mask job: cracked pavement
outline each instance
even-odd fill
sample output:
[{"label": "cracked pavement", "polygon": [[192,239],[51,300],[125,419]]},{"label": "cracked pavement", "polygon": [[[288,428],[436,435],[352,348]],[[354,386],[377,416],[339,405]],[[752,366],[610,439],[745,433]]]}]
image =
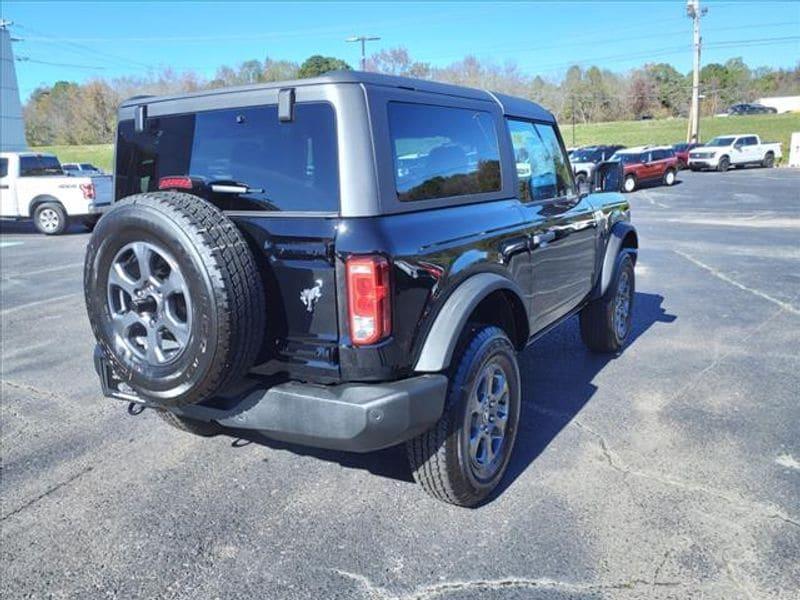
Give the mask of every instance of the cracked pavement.
[{"label": "cracked pavement", "polygon": [[0,556],[0,594],[5,598],[197,598],[510,599],[794,599],[800,597],[800,196],[800,171],[749,169],[724,173],[684,173],[674,188],[652,187],[630,194],[641,242],[633,340],[624,353],[613,359],[592,355],[582,347],[575,319],[561,326],[520,355],[524,394],[520,434],[510,470],[494,500],[476,511],[436,503],[411,482],[402,447],[362,456],[303,448],[260,439],[239,439],[235,432],[207,440],[172,430],[148,411],[132,419],[122,403],[101,398],[91,362],[92,341],[82,300],[81,262],[88,236],[78,231],[61,238],[44,238],[27,226],[2,224],[0,242],[23,242],[0,247],[2,354]]}]

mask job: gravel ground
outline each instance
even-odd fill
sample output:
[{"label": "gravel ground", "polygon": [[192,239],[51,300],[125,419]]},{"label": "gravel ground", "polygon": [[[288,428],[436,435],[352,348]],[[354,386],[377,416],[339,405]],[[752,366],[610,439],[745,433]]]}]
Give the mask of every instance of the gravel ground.
[{"label": "gravel ground", "polygon": [[796,599],[800,595],[800,226],[800,170],[751,169],[726,173],[683,173],[678,186],[645,188],[630,195],[640,236],[634,340],[617,359],[590,355],[583,347],[573,318],[521,354],[524,394],[521,432],[510,470],[495,501],[473,511],[435,502],[413,484],[400,447],[365,456],[314,450],[262,440],[239,440],[234,433],[206,440],[170,429],[149,411],[132,419],[121,402],[103,399],[91,364],[92,340],[83,305],[81,271],[87,235],[78,231],[56,239],[39,236],[28,225],[4,224],[0,234],[2,293],[2,478],[0,594],[4,597],[291,598],[613,598]]}]

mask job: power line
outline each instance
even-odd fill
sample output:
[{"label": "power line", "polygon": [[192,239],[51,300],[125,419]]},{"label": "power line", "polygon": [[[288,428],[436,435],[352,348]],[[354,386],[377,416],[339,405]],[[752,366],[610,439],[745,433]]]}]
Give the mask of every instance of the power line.
[{"label": "power line", "polygon": [[68,63],[50,62],[24,56],[19,56],[15,59],[20,62],[28,62],[38,64],[53,66],[76,68],[94,70],[105,70],[105,67],[88,65],[84,65]]}]

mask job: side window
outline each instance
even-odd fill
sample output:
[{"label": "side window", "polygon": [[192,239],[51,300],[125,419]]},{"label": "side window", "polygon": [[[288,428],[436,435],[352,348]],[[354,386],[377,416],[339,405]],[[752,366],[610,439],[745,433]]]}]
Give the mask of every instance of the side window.
[{"label": "side window", "polygon": [[424,200],[501,191],[500,157],[495,121],[490,113],[478,110],[396,102],[389,102],[388,113],[397,195],[400,201]]},{"label": "side window", "polygon": [[4,158],[3,158],[1,159],[0,160],[0,178],[5,178],[8,174],[8,159]]},{"label": "side window", "polygon": [[539,201],[567,195],[573,190],[568,160],[564,155],[554,131],[551,126],[511,119],[507,121],[512,140],[519,184],[519,196],[522,201]]},{"label": "side window", "polygon": [[23,156],[19,158],[20,162],[20,177],[34,176],[38,174],[39,167],[39,163],[38,159],[34,156]]},{"label": "side window", "polygon": [[663,160],[665,157],[664,152],[661,150],[655,150],[651,152],[651,160],[654,161]]},{"label": "side window", "polygon": [[755,137],[754,136],[750,136],[746,138],[745,145],[757,145],[757,142]]}]

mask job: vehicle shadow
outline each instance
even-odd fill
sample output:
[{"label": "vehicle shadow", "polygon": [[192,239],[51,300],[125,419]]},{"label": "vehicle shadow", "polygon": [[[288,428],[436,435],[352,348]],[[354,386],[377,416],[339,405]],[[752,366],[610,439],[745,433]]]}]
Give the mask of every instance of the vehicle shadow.
[{"label": "vehicle shadow", "polygon": [[[585,349],[580,339],[578,319],[572,318],[537,341],[520,356],[523,395],[519,431],[513,456],[505,477],[487,503],[502,494],[531,464],[582,409],[598,389],[592,382],[597,374],[617,356],[594,354]],[[227,429],[226,434],[236,437],[231,444],[233,448],[242,448],[252,443],[337,463],[344,467],[366,470],[373,474],[413,483],[403,445],[367,454],[361,454],[310,448],[273,440],[252,431]],[[637,339],[656,323],[672,323],[677,317],[667,313],[663,306],[664,299],[662,295],[636,292],[633,324],[626,352],[631,350]]]},{"label": "vehicle shadow", "polygon": [[[38,231],[30,220],[21,221],[0,220],[0,235],[30,235],[39,236],[43,238],[48,237]],[[88,235],[87,229],[79,222],[73,221],[68,224],[68,228],[60,236],[72,236],[81,234]]]}]

